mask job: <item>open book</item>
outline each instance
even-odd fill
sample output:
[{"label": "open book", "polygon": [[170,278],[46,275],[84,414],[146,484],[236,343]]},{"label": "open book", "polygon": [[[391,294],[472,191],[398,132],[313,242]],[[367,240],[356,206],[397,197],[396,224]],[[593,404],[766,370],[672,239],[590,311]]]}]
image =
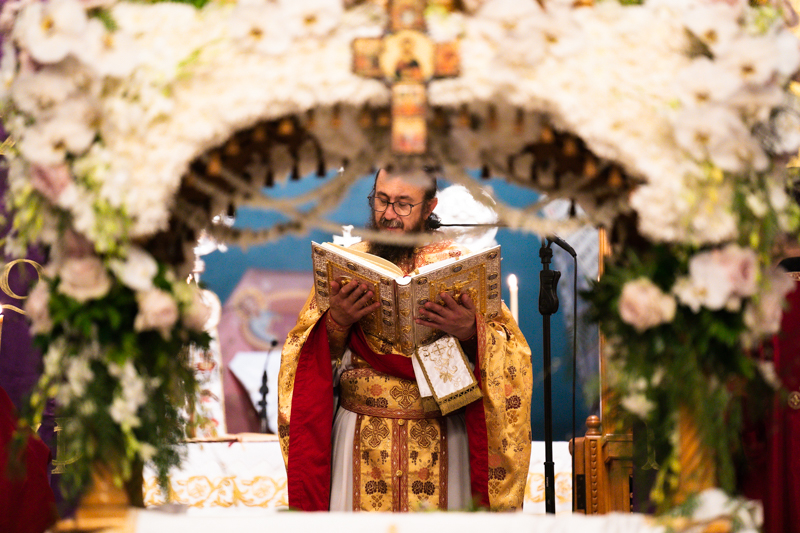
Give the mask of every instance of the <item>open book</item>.
[{"label": "open book", "polygon": [[500,279],[500,246],[465,255],[459,258],[452,258],[423,267],[406,277],[399,267],[380,257],[329,243],[311,243],[317,305],[323,312],[329,308],[330,282],[335,281],[345,284],[352,280],[365,283],[381,303],[380,308],[361,319],[360,324],[365,333],[393,344],[402,352],[409,355],[413,353],[416,347],[430,343],[443,335],[441,331],[416,324],[418,310],[427,301],[443,303],[440,294],[445,292],[451,294],[458,302],[458,296],[463,293],[469,294],[481,314],[488,320],[498,316],[501,310]]}]

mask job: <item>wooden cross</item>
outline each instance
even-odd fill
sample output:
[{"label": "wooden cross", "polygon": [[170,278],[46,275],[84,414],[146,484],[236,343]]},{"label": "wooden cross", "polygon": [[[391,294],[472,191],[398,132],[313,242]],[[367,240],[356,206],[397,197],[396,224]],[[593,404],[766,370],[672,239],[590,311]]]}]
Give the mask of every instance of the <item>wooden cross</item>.
[{"label": "wooden cross", "polygon": [[[391,86],[392,139],[391,143],[393,152],[400,154],[424,154],[427,149],[427,95],[426,84],[431,78],[457,77],[460,69],[460,59],[457,41],[435,43],[426,35],[424,12],[430,0],[388,0],[389,26],[382,38],[358,38],[353,41],[353,69],[356,74],[367,77],[383,79]],[[440,5],[447,4],[440,0],[429,3]]]}]

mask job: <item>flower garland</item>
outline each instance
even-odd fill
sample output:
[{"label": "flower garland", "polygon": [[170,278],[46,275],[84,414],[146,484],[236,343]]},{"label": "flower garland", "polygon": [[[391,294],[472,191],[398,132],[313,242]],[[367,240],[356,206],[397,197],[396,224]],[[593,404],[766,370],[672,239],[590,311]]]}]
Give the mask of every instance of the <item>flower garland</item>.
[{"label": "flower garland", "polygon": [[[391,94],[385,83],[352,73],[352,40],[382,35],[388,17],[380,3],[321,0],[246,0],[195,5],[104,0],[18,0],[5,3],[0,19],[3,35],[0,85],[4,125],[15,145],[5,144],[9,170],[8,208],[14,213],[13,230],[5,242],[7,252],[20,257],[33,242],[50,249],[46,278],[27,302],[34,332],[48,355],[36,406],[51,395],[84,424],[79,443],[99,427],[117,429],[113,458],[96,445],[89,453],[112,462],[119,457],[147,459],[161,452],[148,417],[174,399],[182,379],[191,390],[190,372],[165,360],[187,342],[203,342],[197,289],[182,282],[182,265],[161,258],[145,245],[179,214],[202,225],[204,216],[179,195],[192,162],[259,121],[314,114],[306,126],[318,141],[324,160],[350,163],[309,216],[294,202],[252,197],[252,186],[233,176],[233,192],[207,186],[216,213],[230,205],[268,205],[285,212],[291,222],[259,233],[220,229],[232,244],[251,244],[312,227],[330,228],[323,214],[342,198],[354,175],[392,156],[359,121],[364,108],[387,108]],[[609,190],[581,186],[577,171],[552,194],[578,198],[592,221],[616,228],[615,255],[590,298],[618,365],[621,406],[644,421],[667,420],[687,388],[715,382],[713,409],[730,408],[725,383],[733,376],[752,378],[755,370],[744,350],[776,330],[780,304],[790,285],[770,268],[777,237],[797,230],[800,212],[787,193],[786,157],[800,147],[800,110],[788,83],[800,64],[800,48],[776,8],[741,1],[657,0],[630,6],[609,0],[592,7],[574,8],[572,0],[488,0],[467,2],[460,13],[433,2],[424,14],[429,34],[435,42],[458,41],[461,51],[461,75],[428,83],[428,105],[455,115],[468,106],[471,116],[430,133],[451,179],[470,186],[458,167],[487,167],[520,183],[530,183],[507,163],[552,127],[578,137],[598,160],[615,165],[641,184],[628,198],[618,189],[614,203],[602,203]],[[541,221],[534,212],[496,205],[501,221],[514,228],[550,235],[576,223]],[[319,154],[300,154],[299,174],[313,173]],[[293,164],[288,156],[273,161],[280,180]],[[159,394],[164,403],[151,406],[142,399]],[[675,337],[691,348],[678,350]]]}]

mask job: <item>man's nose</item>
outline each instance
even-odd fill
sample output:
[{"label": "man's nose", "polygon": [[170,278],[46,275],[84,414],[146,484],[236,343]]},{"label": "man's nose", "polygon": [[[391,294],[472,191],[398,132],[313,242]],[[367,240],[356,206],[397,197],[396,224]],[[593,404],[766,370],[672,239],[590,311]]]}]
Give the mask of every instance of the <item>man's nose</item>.
[{"label": "man's nose", "polygon": [[396,212],[394,208],[394,204],[389,204],[386,209],[384,213],[384,217],[388,220],[392,220],[398,218],[399,218],[399,216]]}]

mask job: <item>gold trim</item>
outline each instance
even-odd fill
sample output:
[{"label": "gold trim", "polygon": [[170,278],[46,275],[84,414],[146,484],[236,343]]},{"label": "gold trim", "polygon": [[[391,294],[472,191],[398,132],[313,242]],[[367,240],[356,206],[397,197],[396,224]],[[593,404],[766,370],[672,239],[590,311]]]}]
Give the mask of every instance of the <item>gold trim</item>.
[{"label": "gold trim", "polygon": [[447,423],[443,420],[439,425],[440,435],[439,458],[440,458],[439,473],[439,509],[444,510],[448,509],[448,454]]},{"label": "gold trim", "polygon": [[789,407],[795,410],[800,410],[800,391],[793,391],[789,394],[787,402]]},{"label": "gold trim", "polygon": [[361,510],[361,496],[360,489],[361,467],[361,454],[360,443],[361,441],[360,430],[362,423],[363,416],[361,414],[357,414],[355,426],[352,457],[353,471],[353,488],[352,499],[353,511],[357,512]]}]

